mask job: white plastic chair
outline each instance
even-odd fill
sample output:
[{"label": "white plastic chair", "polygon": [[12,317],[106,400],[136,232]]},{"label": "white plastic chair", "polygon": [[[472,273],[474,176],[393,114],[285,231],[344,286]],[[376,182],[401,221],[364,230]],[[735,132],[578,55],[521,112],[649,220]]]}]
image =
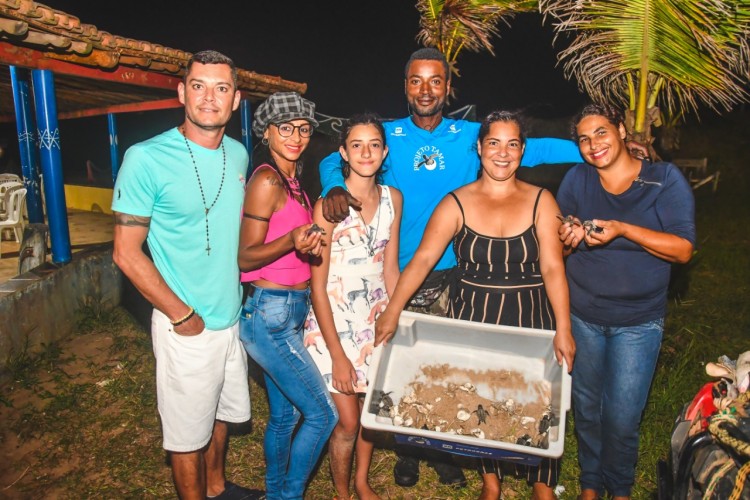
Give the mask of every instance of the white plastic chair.
[{"label": "white plastic chair", "polygon": [[15,174],[9,173],[0,173],[0,182],[10,181],[21,182],[23,182],[22,181],[21,177]]},{"label": "white plastic chair", "polygon": [[6,208],[6,194],[18,188],[23,187],[23,183],[19,181],[12,180],[8,180],[4,181],[0,179],[0,219],[5,218]]},{"label": "white plastic chair", "polygon": [[0,235],[6,229],[12,229],[17,242],[21,242],[25,221],[23,216],[25,204],[25,199],[27,191],[26,188],[21,187],[8,193],[7,202],[6,218],[0,221]]}]

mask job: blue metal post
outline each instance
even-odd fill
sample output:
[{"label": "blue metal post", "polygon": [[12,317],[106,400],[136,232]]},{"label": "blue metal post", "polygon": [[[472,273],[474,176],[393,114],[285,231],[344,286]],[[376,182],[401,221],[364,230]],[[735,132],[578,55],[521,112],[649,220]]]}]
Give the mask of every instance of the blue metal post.
[{"label": "blue metal post", "polygon": [[24,183],[27,190],[26,201],[27,210],[30,223],[44,223],[44,211],[41,199],[41,180],[39,172],[39,162],[35,144],[34,129],[35,129],[33,117],[31,113],[29,99],[29,87],[27,79],[20,79],[16,66],[9,66],[13,93],[21,165]]},{"label": "blue metal post", "polygon": [[118,140],[116,117],[116,115],[112,113],[108,113],[108,126],[109,132],[110,154],[112,177],[114,183],[116,180],[119,169]]},{"label": "blue metal post", "polygon": [[250,162],[248,166],[248,172],[252,172],[252,117],[250,101],[242,98],[240,106],[241,123],[242,133],[242,141],[247,150],[250,157]]},{"label": "blue metal post", "polygon": [[32,70],[34,97],[37,121],[40,153],[50,233],[53,263],[65,264],[71,261],[71,252],[70,239],[63,179],[57,111],[53,77],[53,73],[48,70]]}]

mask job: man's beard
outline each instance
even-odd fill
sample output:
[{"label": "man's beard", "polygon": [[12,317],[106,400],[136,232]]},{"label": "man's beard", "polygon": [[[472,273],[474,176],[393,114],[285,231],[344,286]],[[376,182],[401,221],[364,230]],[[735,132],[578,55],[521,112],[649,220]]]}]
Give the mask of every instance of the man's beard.
[{"label": "man's beard", "polygon": [[427,117],[431,117],[442,114],[442,112],[444,105],[444,101],[437,101],[430,106],[426,108],[413,105],[410,106],[414,115],[425,118]]},{"label": "man's beard", "polygon": [[226,127],[229,122],[229,119],[220,124],[204,124],[194,120],[191,116],[186,114],[186,119],[194,125],[199,128],[207,131],[220,130]]}]

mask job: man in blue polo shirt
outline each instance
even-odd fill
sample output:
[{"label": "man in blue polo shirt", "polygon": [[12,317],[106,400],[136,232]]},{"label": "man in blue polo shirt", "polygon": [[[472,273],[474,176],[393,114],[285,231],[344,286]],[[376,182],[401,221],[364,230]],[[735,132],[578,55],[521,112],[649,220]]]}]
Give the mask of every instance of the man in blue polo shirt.
[{"label": "man in blue polo shirt", "polygon": [[[384,123],[389,153],[384,164],[383,182],[402,190],[404,202],[400,233],[399,266],[403,270],[415,253],[430,217],[436,206],[449,191],[476,180],[479,169],[477,146],[479,123],[447,118],[442,114],[450,88],[450,70],[444,55],[434,48],[424,48],[413,52],[405,67],[405,94],[412,111],[412,116]],[[452,456],[446,453],[428,452],[408,446],[397,448],[398,460],[394,468],[395,482],[401,486],[413,486],[419,479],[418,459],[429,455],[429,464],[434,467],[442,483],[462,487],[467,483],[463,472],[452,463]],[[448,302],[448,285],[456,263],[452,248],[448,248],[410,303],[409,310],[446,317]],[[349,214],[349,205],[358,206],[359,202],[345,192],[339,153],[335,151],[320,163],[320,177],[326,199],[324,216],[335,223]],[[521,165],[526,166],[559,163],[577,163],[582,161],[576,144],[568,140],[552,138],[528,138]]]}]

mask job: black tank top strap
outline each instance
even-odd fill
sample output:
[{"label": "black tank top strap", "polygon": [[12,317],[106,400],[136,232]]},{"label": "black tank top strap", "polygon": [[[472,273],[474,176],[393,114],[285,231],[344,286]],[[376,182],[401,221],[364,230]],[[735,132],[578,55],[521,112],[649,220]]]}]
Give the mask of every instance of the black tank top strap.
[{"label": "black tank top strap", "polygon": [[461,212],[463,221],[462,226],[466,225],[465,224],[465,216],[462,205],[457,197],[454,192],[450,191],[448,194],[452,196],[456,202]]},{"label": "black tank top strap", "polygon": [[540,188],[536,198],[533,210],[532,219],[532,226],[535,226],[536,216],[536,212],[539,201],[543,191],[544,191],[544,188]]}]

